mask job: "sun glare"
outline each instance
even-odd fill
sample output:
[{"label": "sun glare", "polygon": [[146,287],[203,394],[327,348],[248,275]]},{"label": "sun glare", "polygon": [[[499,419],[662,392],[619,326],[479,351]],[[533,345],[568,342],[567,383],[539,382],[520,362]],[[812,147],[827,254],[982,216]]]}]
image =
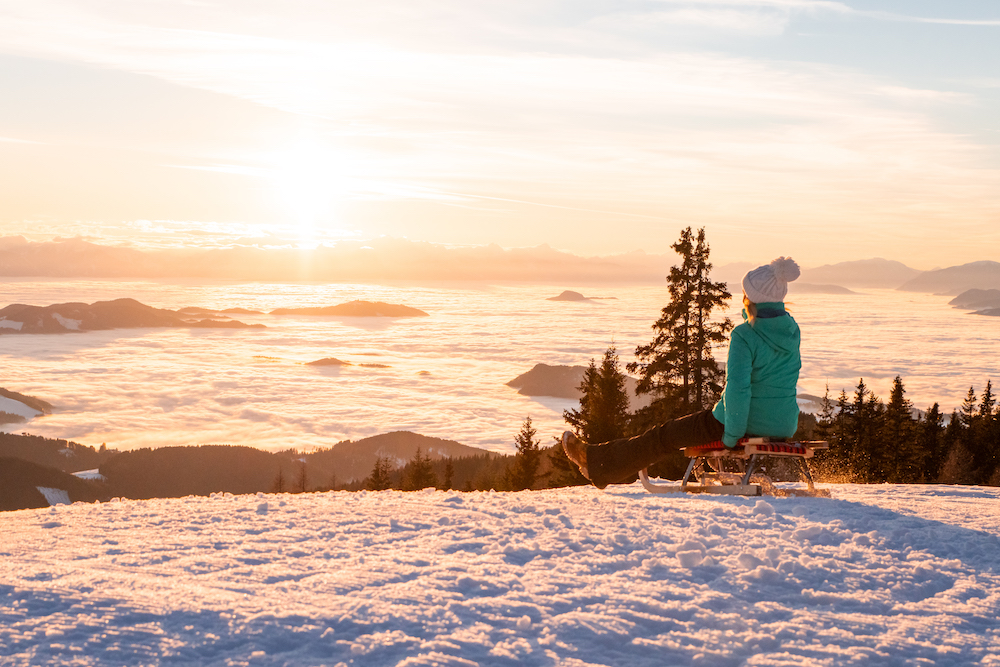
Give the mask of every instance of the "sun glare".
[{"label": "sun glare", "polygon": [[337,209],[350,189],[349,163],[335,151],[316,142],[301,141],[293,144],[273,157],[273,180],[281,208],[287,212],[290,226],[303,244],[313,244],[323,233],[336,225]]}]

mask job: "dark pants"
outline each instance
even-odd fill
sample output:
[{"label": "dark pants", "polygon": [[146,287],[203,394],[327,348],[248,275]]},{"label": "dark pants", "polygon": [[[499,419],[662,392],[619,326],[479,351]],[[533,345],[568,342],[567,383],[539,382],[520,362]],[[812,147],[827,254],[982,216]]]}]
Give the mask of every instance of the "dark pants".
[{"label": "dark pants", "polygon": [[625,481],[641,470],[663,459],[673,451],[681,448],[702,445],[720,440],[724,433],[724,425],[714,418],[710,410],[705,410],[658,425],[637,436],[611,441],[607,443],[587,446],[587,468],[592,482],[600,489],[612,483]]}]

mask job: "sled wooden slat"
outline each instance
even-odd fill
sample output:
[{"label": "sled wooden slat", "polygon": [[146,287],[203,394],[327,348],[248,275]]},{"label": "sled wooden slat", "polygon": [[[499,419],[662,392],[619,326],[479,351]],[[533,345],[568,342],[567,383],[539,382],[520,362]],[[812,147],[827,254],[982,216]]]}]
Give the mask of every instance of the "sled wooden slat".
[{"label": "sled wooden slat", "polygon": [[704,493],[724,495],[758,496],[762,495],[762,486],[755,484],[747,485],[687,485],[684,490],[689,493]]},{"label": "sled wooden slat", "polygon": [[[766,487],[768,494],[783,496],[807,496],[830,497],[829,490],[816,490],[807,460],[812,458],[817,450],[828,449],[828,443],[824,441],[808,441],[794,442],[772,441],[767,438],[742,438],[734,448],[726,448],[721,441],[683,449],[683,453],[691,460],[680,485],[659,484],[650,481],[646,470],[641,470],[638,477],[647,491],[660,494],[681,492],[755,496],[761,495]],[[756,472],[761,457],[776,457],[797,459],[802,480],[807,484],[807,489],[777,489],[766,475]],[[734,461],[730,465],[739,467],[738,484],[726,483],[725,477],[733,474],[722,475],[723,461]],[[750,484],[752,476],[762,484]]]}]

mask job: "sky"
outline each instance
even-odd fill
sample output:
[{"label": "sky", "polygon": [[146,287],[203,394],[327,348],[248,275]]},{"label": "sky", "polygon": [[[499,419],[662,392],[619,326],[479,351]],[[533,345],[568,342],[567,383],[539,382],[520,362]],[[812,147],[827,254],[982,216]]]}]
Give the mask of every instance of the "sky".
[{"label": "sky", "polygon": [[450,245],[549,246],[584,256],[629,252],[666,253],[684,226],[706,227],[716,263],[791,255],[807,266],[879,256],[926,269],[1000,257],[1000,5],[993,1],[859,0],[530,0],[392,0],[361,3],[312,0],[90,0],[73,2],[0,0],[0,235],[22,235],[33,240],[73,237],[140,247],[306,246],[387,236]]}]

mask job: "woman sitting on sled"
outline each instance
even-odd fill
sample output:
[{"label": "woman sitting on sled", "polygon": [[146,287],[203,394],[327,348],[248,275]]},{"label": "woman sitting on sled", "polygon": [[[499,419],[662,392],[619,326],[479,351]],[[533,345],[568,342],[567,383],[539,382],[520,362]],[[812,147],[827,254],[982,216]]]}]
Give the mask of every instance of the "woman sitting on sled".
[{"label": "woman sitting on sled", "polygon": [[726,382],[722,397],[712,410],[705,410],[658,425],[637,436],[601,444],[586,444],[569,431],[562,435],[562,444],[567,457],[577,465],[583,475],[599,488],[628,479],[641,470],[668,456],[673,449],[697,446],[721,440],[726,447],[733,448],[744,435],[779,437],[791,437],[797,429],[799,410],[795,396],[800,366],[800,329],[783,305],[788,283],[800,275],[799,266],[790,258],[781,257],[747,273],[742,280],[744,309],[742,314],[745,321],[732,330],[726,370]]}]

